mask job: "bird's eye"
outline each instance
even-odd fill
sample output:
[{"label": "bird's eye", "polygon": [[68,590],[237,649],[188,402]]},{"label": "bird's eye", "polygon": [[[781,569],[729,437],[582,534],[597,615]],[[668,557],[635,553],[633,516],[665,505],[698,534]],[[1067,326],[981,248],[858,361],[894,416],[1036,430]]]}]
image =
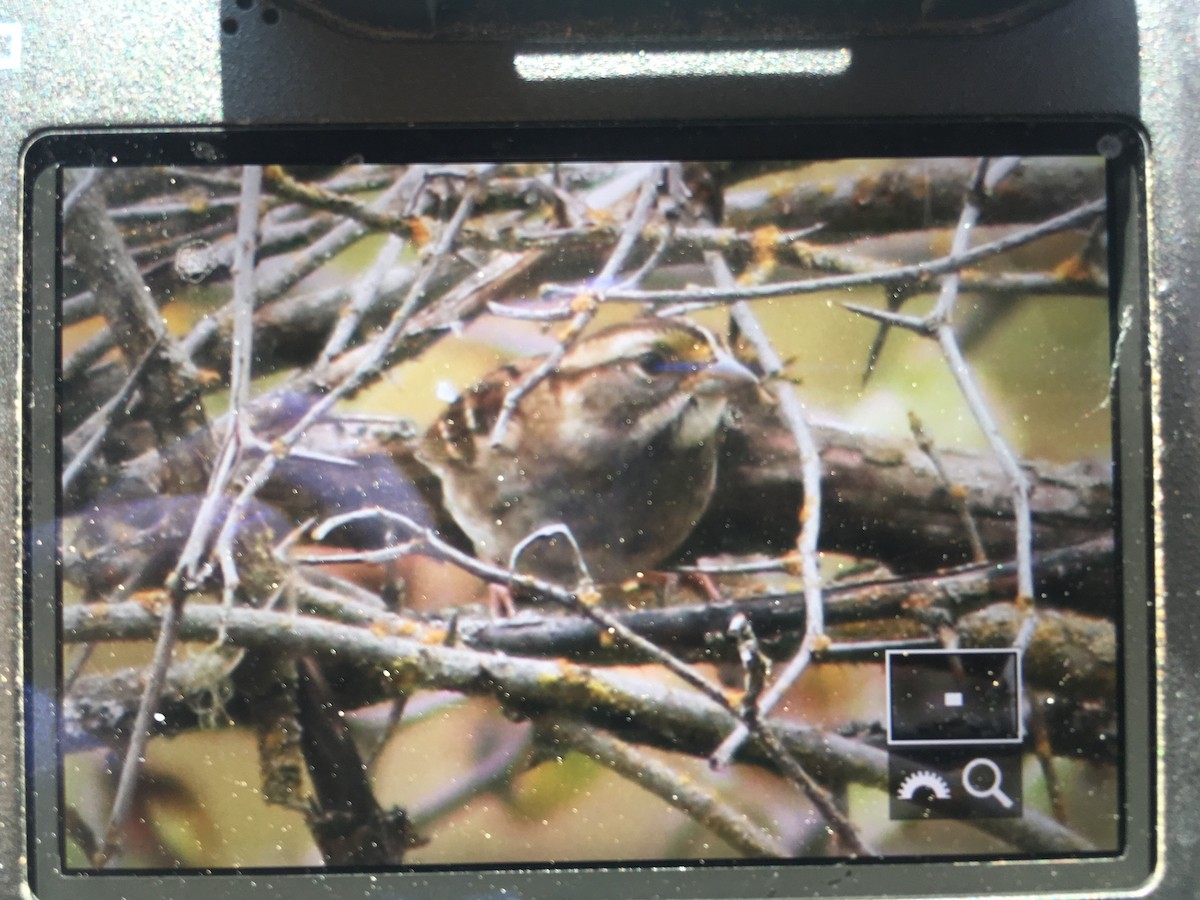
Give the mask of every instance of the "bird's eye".
[{"label": "bird's eye", "polygon": [[640,354],[637,358],[637,362],[640,368],[648,374],[656,374],[660,372],[664,369],[666,360],[662,352],[655,350],[650,350]]}]

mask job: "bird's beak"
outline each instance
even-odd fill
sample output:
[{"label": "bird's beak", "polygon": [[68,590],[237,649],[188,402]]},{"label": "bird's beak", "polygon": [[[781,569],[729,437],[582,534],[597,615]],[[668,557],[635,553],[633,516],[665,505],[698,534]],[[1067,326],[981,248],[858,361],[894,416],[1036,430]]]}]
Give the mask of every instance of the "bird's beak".
[{"label": "bird's beak", "polygon": [[749,368],[739,361],[728,351],[718,347],[714,361],[702,369],[703,383],[700,389],[714,391],[726,390],[740,384],[760,384],[760,379]]}]

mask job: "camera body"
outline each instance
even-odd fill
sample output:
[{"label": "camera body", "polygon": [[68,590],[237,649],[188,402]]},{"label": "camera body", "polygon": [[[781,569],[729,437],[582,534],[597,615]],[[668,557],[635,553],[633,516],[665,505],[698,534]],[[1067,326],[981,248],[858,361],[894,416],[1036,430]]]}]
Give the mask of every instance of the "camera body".
[{"label": "camera body", "polygon": [[[1200,836],[1200,719],[1200,613],[1196,603],[1200,451],[1195,397],[1200,390],[1200,245],[1195,241],[1200,195],[1194,169],[1200,130],[1193,113],[1200,101],[1200,18],[1185,0],[1103,0],[1032,4],[960,20],[942,18],[936,3],[852,21],[829,5],[814,4],[810,15],[763,5],[703,3],[694,18],[656,6],[572,21],[549,3],[542,18],[432,2],[390,13],[377,5],[245,0],[101,3],[10,0],[0,12],[0,134],[13,174],[25,173],[25,155],[41,136],[118,130],[129,135],[182,134],[237,140],[276,127],[420,133],[425,126],[460,128],[461,141],[487,139],[475,126],[555,130],[583,125],[603,159],[634,143],[629,130],[701,124],[724,130],[724,148],[741,122],[750,141],[774,123],[853,136],[857,147],[903,133],[905,152],[919,155],[923,133],[942,135],[926,152],[956,145],[950,133],[1120,124],[1139,137],[1144,170],[1144,218],[1135,213],[1146,251],[1133,250],[1145,321],[1132,333],[1147,373],[1144,508],[1120,511],[1142,522],[1148,547],[1120,549],[1151,561],[1144,646],[1124,650],[1142,657],[1143,693],[1153,700],[1142,747],[1125,747],[1151,773],[1149,795],[1123,799],[1144,813],[1126,824],[1132,864],[1115,890],[1191,897],[1200,872],[1193,849]],[[30,185],[11,177],[0,188],[7,225],[0,233],[0,254],[8,287],[1,307],[6,427],[0,427],[0,448],[17,464],[0,473],[0,496],[9,512],[6,565],[0,565],[0,620],[6,624],[0,650],[6,744],[3,777],[12,789],[0,796],[0,886],[13,895],[28,889],[29,863],[45,833],[28,825],[30,769],[58,764],[33,753],[30,710],[46,701],[25,684],[31,644],[32,605],[47,602],[28,567],[30,451],[26,413],[35,396],[28,367],[33,317],[25,294],[40,246],[35,232],[55,225],[31,216]],[[756,896],[793,890],[795,881],[776,882],[769,868],[674,871],[636,866],[522,872],[479,868],[451,889],[484,896],[508,888],[527,894]],[[977,890],[979,881],[956,881],[951,862],[903,862],[905,883],[885,865],[845,868],[835,859],[813,865],[826,879],[847,870],[846,896],[917,896]],[[990,892],[1048,896],[1053,879],[995,864]],[[146,872],[121,887],[151,896],[189,896],[188,876]],[[378,890],[425,895],[439,889],[436,873],[411,872],[388,888],[346,882],[347,897]],[[220,873],[204,884],[210,895],[236,897],[252,874]],[[284,890],[318,891],[320,872],[274,875]],[[772,60],[798,50],[810,54],[811,69],[771,70]],[[1068,889],[1102,897],[1110,888],[1086,876]],[[665,58],[663,72],[638,67],[639,54]],[[562,69],[545,68],[555,57],[570,59]],[[86,880],[103,889],[108,873]]]}]

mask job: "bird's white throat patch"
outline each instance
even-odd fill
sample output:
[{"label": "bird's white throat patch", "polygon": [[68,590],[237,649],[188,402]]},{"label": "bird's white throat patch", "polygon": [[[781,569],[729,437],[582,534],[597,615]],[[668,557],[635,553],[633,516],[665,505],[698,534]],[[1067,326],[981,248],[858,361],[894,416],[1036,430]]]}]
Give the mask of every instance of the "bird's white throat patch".
[{"label": "bird's white throat patch", "polygon": [[692,396],[680,416],[678,429],[675,435],[674,442],[677,447],[685,448],[698,446],[713,439],[725,413],[727,403],[725,396],[713,394],[699,394]]}]

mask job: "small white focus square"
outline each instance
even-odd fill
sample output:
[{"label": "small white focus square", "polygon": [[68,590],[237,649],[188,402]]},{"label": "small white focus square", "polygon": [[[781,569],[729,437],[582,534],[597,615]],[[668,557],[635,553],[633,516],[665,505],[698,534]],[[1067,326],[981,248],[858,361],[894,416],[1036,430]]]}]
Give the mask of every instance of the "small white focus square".
[{"label": "small white focus square", "polygon": [[0,69],[19,69],[21,62],[21,26],[16,23],[0,23]]},{"label": "small white focus square", "polygon": [[1020,744],[1023,740],[1021,705],[1021,651],[1016,648],[941,648],[933,649],[887,650],[885,671],[888,709],[887,742],[889,746],[950,746]]}]

